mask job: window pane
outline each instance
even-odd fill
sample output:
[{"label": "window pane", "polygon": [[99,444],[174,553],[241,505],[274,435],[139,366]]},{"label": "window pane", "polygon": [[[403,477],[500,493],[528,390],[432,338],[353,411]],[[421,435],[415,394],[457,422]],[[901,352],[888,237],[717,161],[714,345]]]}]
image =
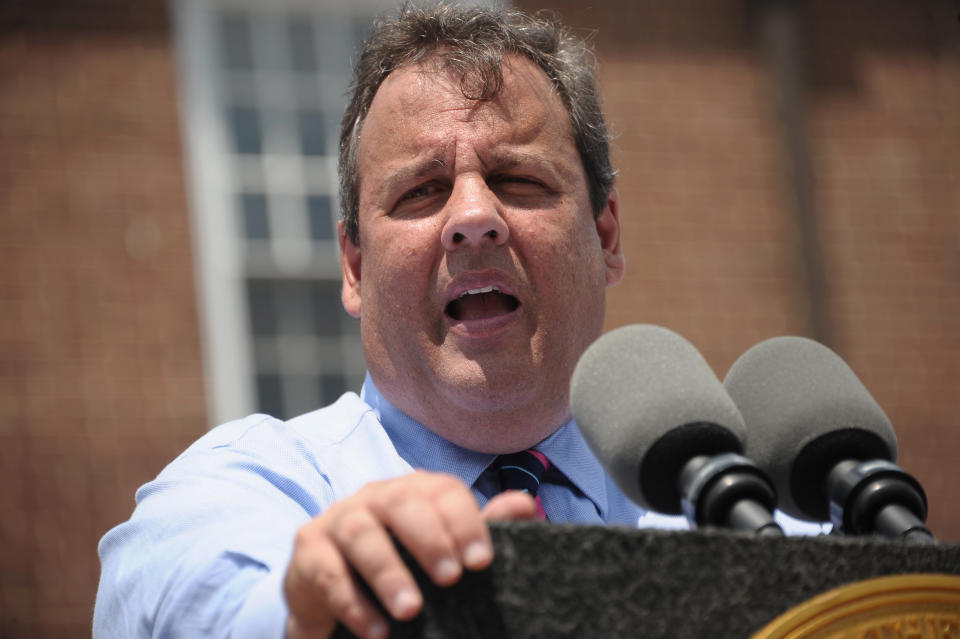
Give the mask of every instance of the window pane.
[{"label": "window pane", "polygon": [[317,240],[333,240],[333,222],[331,212],[331,205],[330,198],[326,196],[320,196],[312,195],[307,197],[307,208],[310,233],[311,238]]},{"label": "window pane", "polygon": [[311,156],[318,156],[326,154],[325,142],[324,119],[322,112],[312,111],[304,111],[299,114],[299,122],[301,150],[304,155]]},{"label": "window pane", "polygon": [[361,342],[361,336],[360,323],[359,319],[353,317],[347,314],[344,309],[341,319],[341,338],[347,342],[359,345]]},{"label": "window pane", "polygon": [[303,280],[277,280],[273,282],[275,287],[276,311],[278,315],[278,324],[282,333],[291,336],[310,336],[315,334],[314,323],[314,306],[311,297],[312,282]]},{"label": "window pane", "polygon": [[243,222],[244,236],[251,239],[265,239],[269,238],[269,231],[268,206],[267,199],[264,194],[246,193],[241,195],[241,207]]},{"label": "window pane", "polygon": [[247,290],[248,294],[249,314],[252,332],[256,336],[272,336],[277,333],[275,308],[272,282],[264,280],[249,280]]},{"label": "window pane", "polygon": [[245,17],[241,14],[231,13],[222,16],[220,26],[221,53],[223,66],[229,70],[238,71],[248,71],[253,69],[253,58],[249,25]]},{"label": "window pane", "polygon": [[341,291],[340,282],[335,280],[313,282],[313,295],[315,322],[314,327],[319,336],[339,337],[341,330],[341,320],[346,317],[341,301]]},{"label": "window pane", "polygon": [[289,25],[288,38],[290,49],[290,57],[293,69],[302,72],[311,72],[316,71],[316,52],[314,44],[314,35],[309,16],[292,16]]},{"label": "window pane", "polygon": [[283,407],[282,390],[282,383],[281,379],[278,375],[268,374],[259,374],[257,377],[257,397],[258,411],[264,413],[283,419],[286,418]]},{"label": "window pane", "polygon": [[262,139],[259,116],[256,110],[244,107],[234,107],[229,110],[228,120],[234,149],[237,153],[245,153],[258,154],[262,152]]},{"label": "window pane", "polygon": [[352,21],[353,38],[357,48],[359,51],[360,44],[366,40],[370,34],[372,27],[372,23],[371,16],[367,15],[355,15]]},{"label": "window pane", "polygon": [[319,393],[321,400],[321,405],[326,405],[332,403],[342,395],[347,390],[345,378],[341,375],[320,375],[319,380],[320,384]]}]

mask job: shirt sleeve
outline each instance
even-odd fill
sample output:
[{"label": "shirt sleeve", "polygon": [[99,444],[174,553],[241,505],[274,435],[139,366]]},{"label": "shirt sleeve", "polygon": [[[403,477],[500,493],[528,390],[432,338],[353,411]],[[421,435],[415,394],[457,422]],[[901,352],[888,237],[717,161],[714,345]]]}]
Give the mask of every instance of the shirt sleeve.
[{"label": "shirt sleeve", "polygon": [[330,482],[308,447],[277,420],[260,415],[224,425],[209,432],[136,493],[137,506],[131,518],[106,534],[99,546],[102,569],[95,610],[93,634],[96,639],[135,637],[274,637],[282,639],[287,612],[282,593],[282,581],[297,529],[327,507],[335,498]]}]

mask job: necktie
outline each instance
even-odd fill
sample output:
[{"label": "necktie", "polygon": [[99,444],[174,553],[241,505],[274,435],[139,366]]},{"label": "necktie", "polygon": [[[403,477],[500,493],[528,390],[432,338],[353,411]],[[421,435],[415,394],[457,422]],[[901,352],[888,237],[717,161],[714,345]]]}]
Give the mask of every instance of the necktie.
[{"label": "necktie", "polygon": [[538,491],[541,479],[550,465],[549,460],[540,452],[533,450],[527,450],[516,453],[502,455],[497,458],[495,464],[502,491],[511,490],[521,490],[527,492],[537,500],[537,517],[543,521],[546,517]]}]

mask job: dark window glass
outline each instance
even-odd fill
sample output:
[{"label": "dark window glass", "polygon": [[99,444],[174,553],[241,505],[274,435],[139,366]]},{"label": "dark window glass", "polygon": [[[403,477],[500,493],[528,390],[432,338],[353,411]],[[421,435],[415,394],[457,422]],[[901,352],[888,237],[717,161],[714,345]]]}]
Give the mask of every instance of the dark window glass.
[{"label": "dark window glass", "polygon": [[261,374],[257,376],[257,389],[258,411],[283,419],[285,418],[283,407],[282,390],[282,380],[278,375],[268,374]]},{"label": "dark window glass", "polygon": [[251,328],[255,336],[273,336],[277,333],[273,282],[266,280],[249,280],[247,289]]},{"label": "dark window glass", "polygon": [[340,281],[318,281],[313,283],[313,297],[316,333],[321,336],[336,337],[340,335],[340,324],[345,312],[342,307]]},{"label": "dark window glass", "polygon": [[248,154],[258,154],[262,152],[262,137],[259,116],[256,110],[244,107],[235,107],[230,109],[228,119],[234,148],[237,153]]},{"label": "dark window glass", "polygon": [[311,72],[316,71],[316,52],[313,29],[307,16],[293,16],[289,24],[288,35],[291,63],[294,70],[302,72]]},{"label": "dark window glass", "polygon": [[370,33],[372,26],[372,20],[368,17],[358,15],[354,17],[352,25],[353,29],[353,37],[358,50],[360,49],[362,43],[366,40]]},{"label": "dark window glass", "polygon": [[282,318],[281,330],[287,335],[306,336],[315,335],[314,320],[314,304],[311,297],[312,289],[312,283],[304,280],[279,280],[274,282],[276,306],[278,316]]},{"label": "dark window glass", "polygon": [[264,194],[248,193],[241,194],[241,208],[243,220],[244,236],[251,239],[265,239],[269,238],[269,231],[268,206],[267,199]]},{"label": "dark window glass", "polygon": [[341,319],[340,327],[341,331],[341,337],[344,339],[352,339],[356,342],[359,342],[361,337],[360,324],[359,320],[348,315],[344,309]]},{"label": "dark window glass", "polygon": [[286,395],[284,399],[285,418],[287,419],[316,409],[321,406],[319,398],[317,376],[306,374],[285,375],[283,381]]},{"label": "dark window glass", "polygon": [[253,58],[249,25],[244,15],[234,13],[228,13],[221,16],[220,27],[220,38],[222,63],[225,68],[235,71],[248,71],[253,69]]},{"label": "dark window glass", "polygon": [[324,118],[322,112],[312,111],[304,111],[299,114],[299,123],[301,150],[304,155],[311,156],[315,156],[324,155],[326,151],[325,142],[325,135]]},{"label": "dark window glass", "polygon": [[328,405],[338,399],[347,389],[344,377],[340,375],[327,374],[320,376],[319,380],[320,384],[319,393],[322,405]]},{"label": "dark window glass", "polygon": [[307,208],[310,231],[311,238],[317,240],[329,240],[333,239],[333,225],[331,213],[331,205],[330,198],[326,196],[311,195],[307,197]]}]

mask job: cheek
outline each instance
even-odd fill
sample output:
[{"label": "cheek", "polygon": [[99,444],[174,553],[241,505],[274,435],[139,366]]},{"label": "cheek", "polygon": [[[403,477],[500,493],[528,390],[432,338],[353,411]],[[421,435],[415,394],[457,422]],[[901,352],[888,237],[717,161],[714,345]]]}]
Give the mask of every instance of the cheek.
[{"label": "cheek", "polygon": [[380,313],[412,307],[422,306],[430,291],[430,287],[435,270],[433,262],[436,251],[431,250],[430,231],[425,225],[390,224],[385,226],[375,237],[371,237],[371,249],[366,253],[365,272],[372,284],[364,291],[380,299]]},{"label": "cheek", "polygon": [[560,315],[557,319],[564,340],[568,341],[567,347],[576,350],[596,338],[601,332],[605,314],[606,277],[599,239],[592,227],[578,228],[574,233],[566,234],[550,247],[549,273],[546,275],[552,279],[552,294],[557,307],[553,310]]},{"label": "cheek", "polygon": [[533,250],[538,261],[546,264],[550,272],[564,279],[570,291],[582,296],[584,287],[605,287],[605,276],[600,242],[593,224],[581,224],[566,226],[551,226],[547,224],[539,224],[533,239]]}]

